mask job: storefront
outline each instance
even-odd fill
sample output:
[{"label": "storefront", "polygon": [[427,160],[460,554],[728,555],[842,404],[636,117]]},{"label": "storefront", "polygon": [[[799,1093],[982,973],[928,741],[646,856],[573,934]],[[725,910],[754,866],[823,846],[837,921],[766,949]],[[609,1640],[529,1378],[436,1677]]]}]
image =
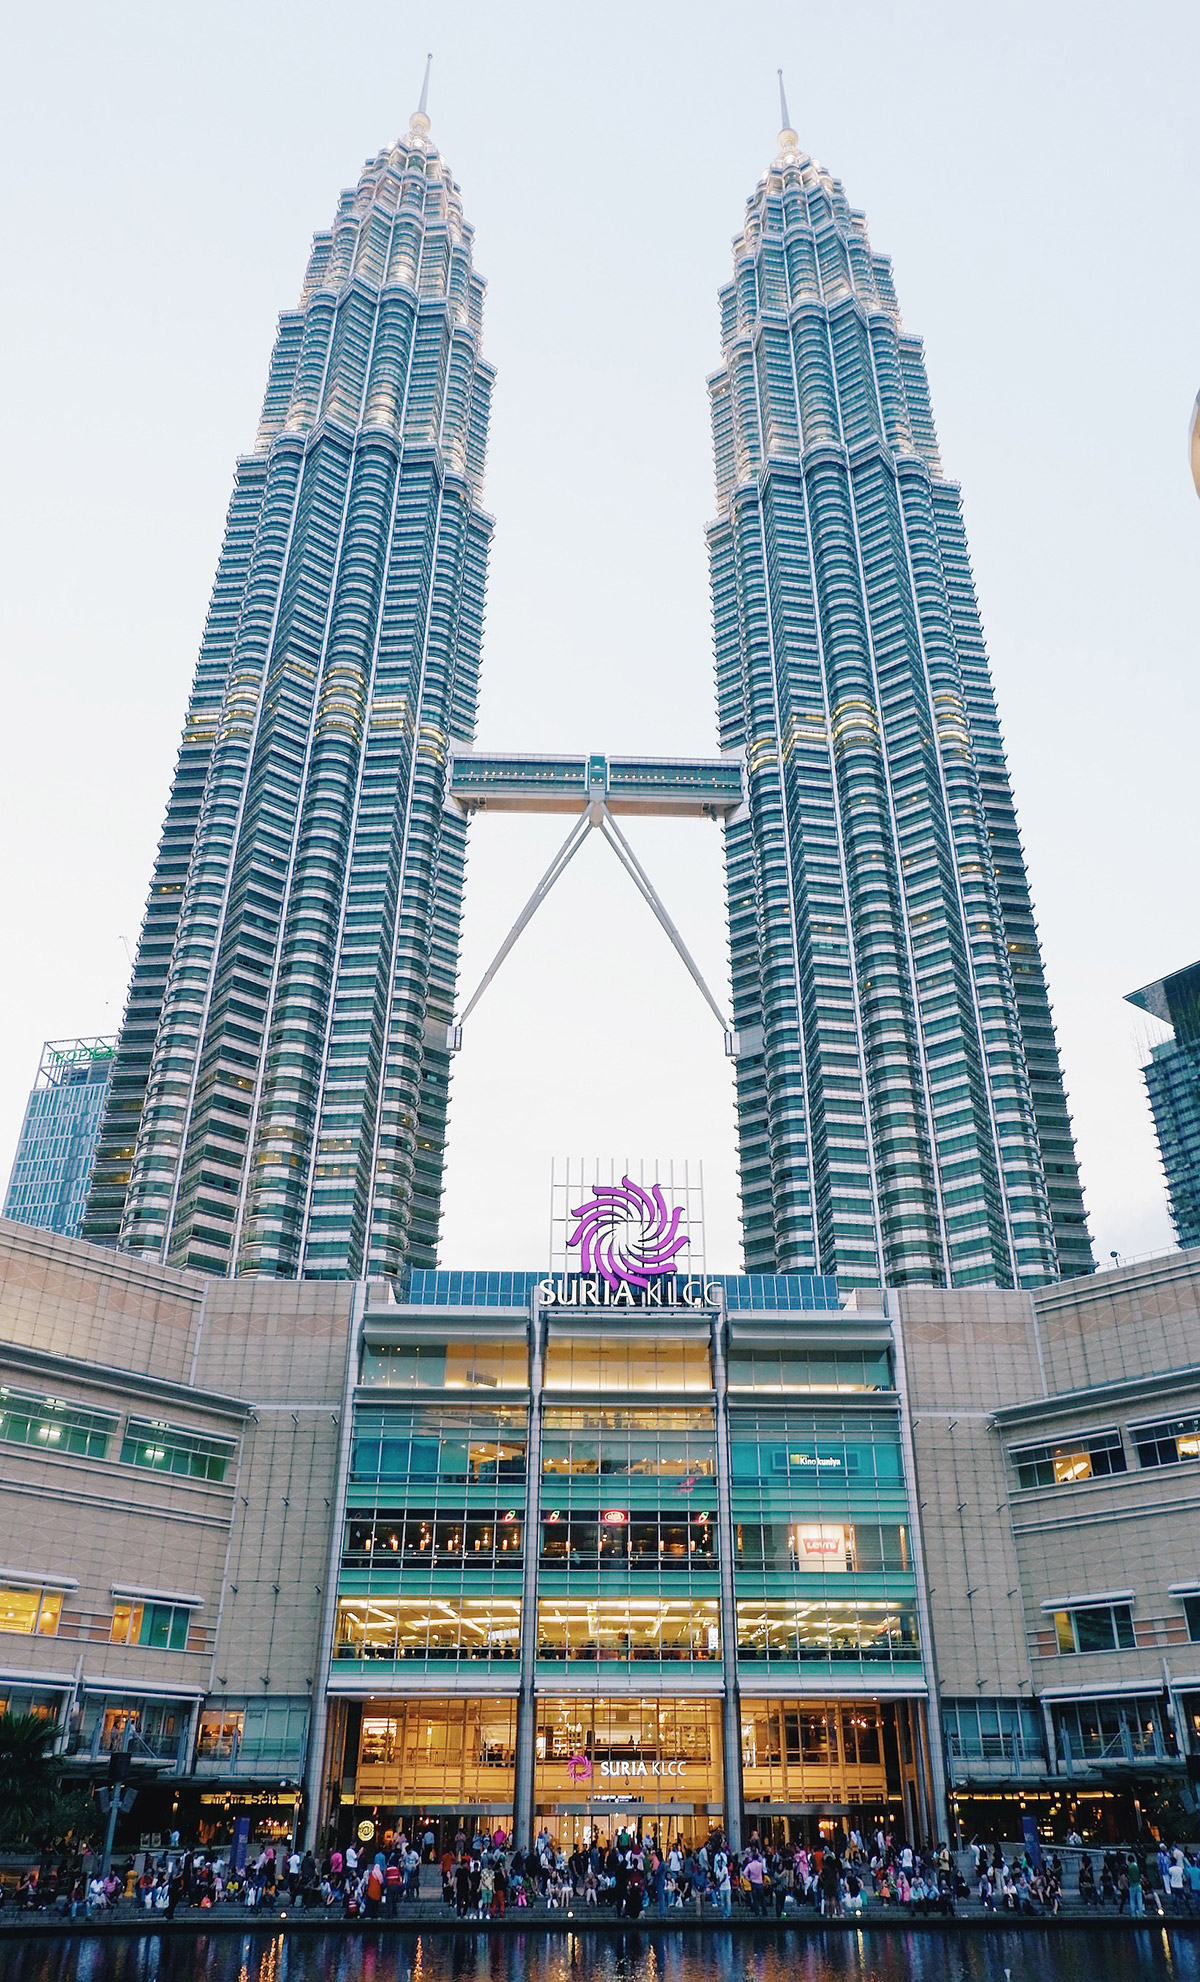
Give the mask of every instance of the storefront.
[{"label": "storefront", "polygon": [[648,1694],[638,1697],[549,1696],[539,1699],[537,1711],[535,1791],[535,1828],[545,1827],[560,1841],[583,1842],[612,1836],[624,1828],[654,1836],[663,1844],[673,1839],[696,1844],[725,1824],[720,1701],[714,1698],[682,1698]]}]

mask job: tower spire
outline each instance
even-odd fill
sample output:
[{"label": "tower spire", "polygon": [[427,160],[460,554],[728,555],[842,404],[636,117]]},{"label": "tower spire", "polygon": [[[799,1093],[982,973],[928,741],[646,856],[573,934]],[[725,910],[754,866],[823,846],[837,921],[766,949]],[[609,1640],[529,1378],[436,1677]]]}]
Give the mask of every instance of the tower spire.
[{"label": "tower spire", "polygon": [[795,149],[799,141],[790,118],[784,82],[783,71],[781,67],[777,70],[780,104],[781,126],[779,137],[781,150]]},{"label": "tower spire", "polygon": [[430,121],[427,110],[430,76],[433,57],[431,51],[427,54],[423,80],[417,109],[411,114],[409,129],[411,135],[425,136],[430,131]]}]

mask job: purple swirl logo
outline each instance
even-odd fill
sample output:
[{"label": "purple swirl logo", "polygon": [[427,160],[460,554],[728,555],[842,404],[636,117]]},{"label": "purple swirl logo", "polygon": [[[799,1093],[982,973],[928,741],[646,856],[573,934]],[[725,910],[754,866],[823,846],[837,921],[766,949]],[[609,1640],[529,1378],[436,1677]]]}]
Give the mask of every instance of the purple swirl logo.
[{"label": "purple swirl logo", "polygon": [[657,1184],[647,1191],[625,1176],[619,1185],[596,1185],[591,1199],[570,1213],[578,1222],[566,1244],[581,1247],[581,1273],[600,1275],[614,1291],[623,1282],[645,1289],[652,1279],[675,1272],[678,1253],[691,1242],[677,1231],[684,1212],[678,1206],[669,1210]]}]

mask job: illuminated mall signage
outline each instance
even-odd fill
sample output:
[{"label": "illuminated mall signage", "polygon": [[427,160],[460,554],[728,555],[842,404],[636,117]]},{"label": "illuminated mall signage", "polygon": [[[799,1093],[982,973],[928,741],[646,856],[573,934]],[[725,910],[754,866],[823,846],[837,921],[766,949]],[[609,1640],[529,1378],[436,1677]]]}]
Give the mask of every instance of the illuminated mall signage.
[{"label": "illuminated mall signage", "polygon": [[698,1276],[685,1278],[673,1274],[640,1286],[628,1280],[618,1280],[614,1283],[598,1275],[566,1274],[546,1278],[538,1283],[538,1297],[543,1307],[655,1309],[677,1307],[696,1309],[715,1307],[718,1299],[718,1284]]},{"label": "illuminated mall signage", "polygon": [[601,1760],[597,1766],[600,1778],[631,1778],[666,1777],[683,1778],[687,1764],[682,1760],[669,1761],[654,1759],[649,1762],[639,1759],[635,1760]]},{"label": "illuminated mall signage", "polygon": [[801,1567],[845,1572],[847,1568],[846,1531],[842,1525],[808,1524],[796,1528],[796,1552]]},{"label": "illuminated mall signage", "polygon": [[595,1184],[591,1197],[570,1212],[576,1226],[567,1238],[567,1250],[579,1249],[581,1276],[596,1276],[614,1291],[625,1284],[646,1291],[652,1282],[677,1274],[677,1257],[691,1242],[679,1229],[685,1211],[679,1205],[669,1208],[657,1183],[647,1190],[625,1175],[619,1185]]}]

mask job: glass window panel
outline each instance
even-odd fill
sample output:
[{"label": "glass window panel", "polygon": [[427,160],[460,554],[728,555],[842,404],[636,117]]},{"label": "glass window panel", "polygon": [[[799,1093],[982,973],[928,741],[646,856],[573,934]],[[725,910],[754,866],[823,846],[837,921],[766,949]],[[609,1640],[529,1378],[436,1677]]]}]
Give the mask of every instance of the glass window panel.
[{"label": "glass window panel", "polygon": [[0,1589],[0,1631],[18,1634],[31,1635],[35,1632],[42,1595],[41,1589],[29,1590],[5,1587]]},{"label": "glass window panel", "polygon": [[129,1418],[120,1452],[121,1463],[219,1483],[223,1482],[236,1447],[234,1441],[195,1433],[163,1422]]}]

